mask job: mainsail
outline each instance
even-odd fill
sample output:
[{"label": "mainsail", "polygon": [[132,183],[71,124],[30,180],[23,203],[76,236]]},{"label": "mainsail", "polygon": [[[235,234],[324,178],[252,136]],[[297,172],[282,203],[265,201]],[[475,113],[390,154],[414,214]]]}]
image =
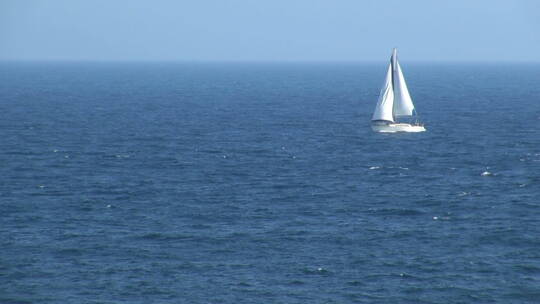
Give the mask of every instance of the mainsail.
[{"label": "mainsail", "polygon": [[373,115],[372,120],[382,120],[394,122],[397,116],[412,116],[414,111],[414,106],[407,87],[401,68],[397,59],[397,50],[394,48],[391,58],[384,84],[381,90],[376,108]]},{"label": "mainsail", "polygon": [[389,65],[385,80],[380,92],[379,97],[374,114],[373,115],[372,120],[384,120],[393,121],[393,107],[394,93],[392,81],[392,69],[391,65]]}]

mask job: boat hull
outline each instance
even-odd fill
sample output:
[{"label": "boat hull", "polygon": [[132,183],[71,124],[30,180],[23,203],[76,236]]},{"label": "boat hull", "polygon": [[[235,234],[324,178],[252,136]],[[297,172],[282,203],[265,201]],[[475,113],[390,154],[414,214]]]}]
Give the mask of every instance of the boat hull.
[{"label": "boat hull", "polygon": [[425,127],[422,125],[415,125],[404,123],[390,123],[386,124],[372,124],[372,130],[375,132],[385,133],[408,132],[414,133],[418,132],[422,132],[426,131]]}]

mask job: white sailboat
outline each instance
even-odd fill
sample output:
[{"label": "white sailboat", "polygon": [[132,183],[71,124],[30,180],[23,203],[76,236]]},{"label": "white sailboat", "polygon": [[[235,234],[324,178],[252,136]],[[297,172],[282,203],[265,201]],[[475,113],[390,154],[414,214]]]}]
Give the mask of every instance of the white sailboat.
[{"label": "white sailboat", "polygon": [[398,122],[397,119],[401,117],[412,117],[417,115],[405,81],[401,68],[397,59],[397,51],[394,47],[391,57],[383,87],[382,87],[376,107],[372,117],[372,129],[376,132],[421,132],[426,131],[425,126],[417,121],[413,123],[408,123]]}]

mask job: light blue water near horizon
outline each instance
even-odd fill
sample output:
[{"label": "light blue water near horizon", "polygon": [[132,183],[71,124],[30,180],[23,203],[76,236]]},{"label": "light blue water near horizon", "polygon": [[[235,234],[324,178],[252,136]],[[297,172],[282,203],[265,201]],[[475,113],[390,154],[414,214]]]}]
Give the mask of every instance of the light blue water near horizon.
[{"label": "light blue water near horizon", "polygon": [[402,64],[411,93],[428,131],[420,134],[374,134],[368,125],[387,66],[370,64],[328,64],[4,63],[0,64],[0,161],[2,168],[0,191],[0,303],[536,303],[540,297],[540,240],[539,209],[540,155],[538,123],[540,116],[540,66],[536,64]]}]

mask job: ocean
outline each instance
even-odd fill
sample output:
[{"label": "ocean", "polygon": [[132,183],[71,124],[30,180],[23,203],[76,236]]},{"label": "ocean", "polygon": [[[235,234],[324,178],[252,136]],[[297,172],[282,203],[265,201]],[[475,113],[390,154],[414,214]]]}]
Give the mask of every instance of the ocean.
[{"label": "ocean", "polygon": [[0,73],[0,303],[361,303],[540,303],[540,64],[478,63],[405,63],[401,62],[409,89],[427,132],[414,134],[378,134],[371,131],[370,121],[388,63],[1,63]]}]

